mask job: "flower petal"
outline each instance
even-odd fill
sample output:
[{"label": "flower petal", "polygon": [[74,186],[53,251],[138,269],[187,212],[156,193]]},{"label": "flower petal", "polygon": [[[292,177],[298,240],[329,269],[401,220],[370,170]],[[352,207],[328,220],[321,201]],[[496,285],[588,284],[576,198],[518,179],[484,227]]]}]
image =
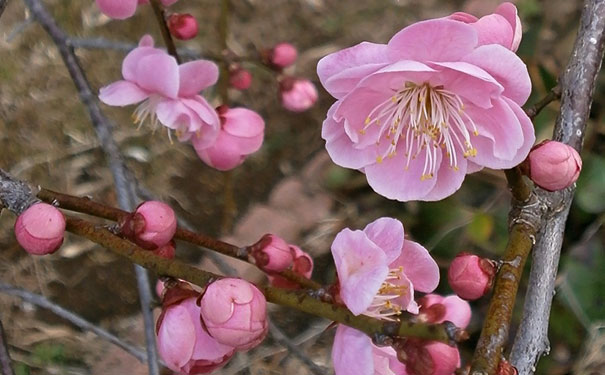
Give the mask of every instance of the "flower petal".
[{"label": "flower petal", "polygon": [[416,23],[405,28],[393,36],[388,43],[388,56],[393,61],[401,60],[430,61],[457,61],[465,55],[469,53],[476,47],[478,40],[477,34],[473,27],[464,23],[452,20],[443,19],[434,19]]},{"label": "flower petal", "polygon": [[404,241],[404,229],[402,224],[399,220],[387,217],[382,217],[367,225],[363,230],[367,237],[385,252],[387,258],[387,262],[389,263],[396,259],[401,253]]},{"label": "flower petal", "polygon": [[504,88],[503,95],[522,105],[526,102],[531,92],[531,82],[527,67],[517,55],[503,47],[499,45],[485,45],[477,48],[471,53],[463,58],[463,61],[470,63],[485,70],[499,82]]},{"label": "flower petal", "polygon": [[435,185],[427,195],[423,199],[427,201],[436,201],[441,200],[451,195],[458,190],[461,186],[466,174],[469,173],[467,169],[468,163],[466,158],[459,158],[457,161],[457,170],[451,167],[448,160],[443,160],[440,167],[436,173],[435,177],[436,181]]},{"label": "flower petal", "polygon": [[196,60],[179,65],[179,75],[180,83],[178,96],[183,97],[188,97],[196,95],[206,88],[216,84],[219,74],[217,65],[211,61],[203,60]]},{"label": "flower petal", "polygon": [[510,23],[503,16],[496,14],[491,14],[480,18],[477,22],[476,22],[471,25],[477,30],[479,40],[478,41],[479,46],[484,45],[497,44],[509,49],[511,48],[513,42],[514,32]]},{"label": "flower petal", "polygon": [[178,372],[191,358],[196,340],[195,330],[195,326],[186,308],[180,305],[176,305],[167,309],[157,335],[158,351],[162,358],[171,369]]},{"label": "flower petal", "polygon": [[[127,54],[122,63],[122,75],[125,80],[131,81],[135,81],[137,76],[136,72],[138,65],[143,58],[153,55],[166,55],[166,52],[151,46],[141,46],[134,49]],[[141,43],[147,44],[150,41],[145,36],[141,39]]]},{"label": "flower petal", "polygon": [[135,82],[142,88],[169,98],[176,98],[179,90],[179,69],[175,58],[166,54],[151,54],[140,59],[135,72],[136,77]]},{"label": "flower petal", "polygon": [[375,375],[372,354],[372,344],[370,338],[365,334],[352,328],[339,324],[336,331],[332,351],[332,359],[336,375]]},{"label": "flower petal", "polygon": [[446,309],[444,320],[450,321],[460,328],[465,329],[468,325],[471,319],[471,309],[469,303],[456,295],[451,295],[444,298],[440,303],[444,305]]},{"label": "flower petal", "polygon": [[522,37],[522,27],[520,19],[518,15],[517,9],[515,5],[509,2],[506,2],[501,4],[496,8],[495,13],[500,15],[504,17],[509,23],[514,33],[512,44],[510,48],[513,52],[517,51]]},{"label": "flower petal", "polygon": [[133,16],[136,11],[137,7],[137,0],[96,0],[97,5],[103,14],[114,19],[125,19]]},{"label": "flower petal", "polygon": [[355,46],[344,49],[326,56],[319,61],[317,67],[317,73],[322,84],[330,94],[339,99],[354,88],[361,79],[383,67],[388,62],[386,56],[386,45],[366,42],[363,42]]},{"label": "flower petal", "polygon": [[105,104],[113,106],[125,106],[137,103],[147,98],[149,94],[130,81],[121,80],[113,83],[100,89],[99,98]]},{"label": "flower petal", "polygon": [[265,124],[263,118],[257,113],[246,108],[230,108],[227,112],[223,114],[225,121],[222,128],[228,133],[234,136],[245,138],[250,137],[255,137],[264,132]]},{"label": "flower petal", "polygon": [[438,265],[423,246],[413,241],[405,240],[402,252],[399,258],[389,265],[392,268],[402,266],[405,274],[414,285],[414,289],[426,293],[432,292],[438,285],[440,277]]}]

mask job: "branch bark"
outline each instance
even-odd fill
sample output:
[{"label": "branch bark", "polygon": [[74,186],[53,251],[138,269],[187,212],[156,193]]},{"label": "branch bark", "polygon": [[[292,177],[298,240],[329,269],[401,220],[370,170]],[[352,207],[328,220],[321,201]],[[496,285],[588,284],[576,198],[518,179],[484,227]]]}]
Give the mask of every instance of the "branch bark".
[{"label": "branch bark", "polygon": [[9,353],[8,346],[8,342],[7,342],[3,326],[0,320],[0,370],[3,375],[15,375],[12,366],[12,361]]},{"label": "branch bark", "polygon": [[[524,312],[512,349],[510,359],[521,375],[533,374],[541,356],[549,352],[548,330],[549,318],[565,226],[574,192],[573,187],[564,198],[559,210],[550,210],[535,246],[527,293],[525,297]],[[560,82],[562,89],[561,110],[556,122],[553,139],[569,144],[580,152],[582,146],[586,126],[589,116],[596,79],[602,63],[605,46],[605,0],[587,0],[582,11],[580,28],[574,45],[572,54]],[[537,193],[540,200],[548,199],[552,194],[539,189]]]}]

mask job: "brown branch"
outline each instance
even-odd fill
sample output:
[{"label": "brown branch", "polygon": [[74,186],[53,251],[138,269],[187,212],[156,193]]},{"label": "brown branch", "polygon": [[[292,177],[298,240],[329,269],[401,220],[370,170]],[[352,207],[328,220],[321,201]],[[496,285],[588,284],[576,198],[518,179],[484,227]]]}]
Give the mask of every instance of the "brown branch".
[{"label": "brown branch", "polygon": [[176,59],[179,64],[182,62],[178,53],[167,23],[165,11],[159,0],[150,0],[150,3],[157,21],[160,28],[161,33],[168,52],[171,55]]},{"label": "brown branch", "polygon": [[3,326],[0,320],[0,370],[3,375],[15,375],[12,367],[12,361],[8,349],[8,344]]},{"label": "brown branch", "polygon": [[530,107],[524,110],[526,114],[527,114],[529,118],[533,120],[547,105],[556,100],[560,99],[561,95],[561,86],[557,85],[549,91],[549,93],[543,98]]},{"label": "brown branch", "polygon": [[[77,197],[41,188],[37,195],[43,201],[56,204],[61,208],[86,214],[114,221],[120,221],[128,212],[93,201],[88,198]],[[178,227],[174,238],[199,246],[212,250],[224,255],[244,261],[250,262],[247,249],[238,247],[234,245],[218,240],[206,235],[197,233]],[[322,285],[297,274],[290,270],[287,270],[279,274],[282,276],[296,283],[305,288],[312,289],[320,289]],[[4,179],[0,177],[0,188]],[[10,181],[16,181],[6,174],[4,175],[10,177]],[[4,172],[0,168],[0,174]]]}]

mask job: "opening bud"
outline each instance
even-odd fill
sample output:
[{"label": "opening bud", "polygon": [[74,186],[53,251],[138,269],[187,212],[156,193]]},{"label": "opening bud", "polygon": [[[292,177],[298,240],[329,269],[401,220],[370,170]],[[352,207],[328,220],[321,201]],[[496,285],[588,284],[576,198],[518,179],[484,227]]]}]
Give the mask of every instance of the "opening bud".
[{"label": "opening bud", "polygon": [[[313,261],[312,257],[297,246],[291,244],[289,247],[293,258],[292,271],[297,274],[310,280],[313,270]],[[300,287],[298,284],[278,275],[268,275],[271,285],[282,288],[297,289]]]},{"label": "opening bud", "polygon": [[278,69],[282,69],[294,64],[298,56],[297,50],[291,43],[283,42],[276,45],[265,53],[266,57],[265,59],[267,64],[268,65]]},{"label": "opening bud", "polygon": [[467,253],[460,253],[453,260],[448,270],[448,282],[455,293],[460,297],[466,300],[474,300],[479,298],[488,293],[492,286],[494,277],[496,272],[496,267],[493,261]]},{"label": "opening bud", "polygon": [[148,201],[139,205],[134,213],[127,215],[120,223],[121,233],[141,247],[150,250],[155,250],[169,244],[173,237],[176,231],[177,223],[175,214],[171,207],[162,202],[156,201]]},{"label": "opening bud", "polygon": [[548,191],[554,191],[561,190],[575,183],[579,176],[582,166],[582,161],[580,156],[574,148],[561,142],[546,140],[532,148],[527,159],[522,165],[522,169],[527,176],[538,186]]},{"label": "opening bud", "polygon": [[294,255],[288,244],[284,240],[277,236],[272,234],[266,234],[257,242],[250,246],[250,253],[258,267],[267,272],[274,273],[278,273],[287,269],[293,265]]},{"label": "opening bud", "polygon": [[187,13],[183,14],[174,13],[168,17],[168,27],[172,35],[176,38],[182,40],[188,40],[193,38],[197,35],[198,31],[198,24],[196,20],[192,15]]},{"label": "opening bud", "polygon": [[62,213],[55,207],[49,204],[43,203],[35,203],[19,215],[15,223],[14,229],[16,238],[20,245],[29,253],[35,255],[44,255],[53,253],[60,247],[63,242],[65,231],[65,219]]}]

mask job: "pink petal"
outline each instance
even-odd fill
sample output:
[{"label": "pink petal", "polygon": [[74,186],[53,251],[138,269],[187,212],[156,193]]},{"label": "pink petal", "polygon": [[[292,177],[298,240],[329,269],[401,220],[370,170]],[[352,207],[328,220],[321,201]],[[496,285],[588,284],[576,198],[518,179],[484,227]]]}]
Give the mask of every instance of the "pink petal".
[{"label": "pink petal", "polygon": [[110,17],[116,19],[125,19],[133,16],[136,11],[138,5],[136,0],[96,0],[97,5],[101,11],[101,12]]},{"label": "pink petal", "polygon": [[478,18],[468,13],[462,12],[456,12],[445,18],[457,21],[463,22],[469,24],[476,22]]},{"label": "pink petal", "polygon": [[359,169],[375,162],[378,155],[376,147],[368,147],[360,149],[356,148],[354,144],[345,132],[344,125],[344,121],[336,122],[333,118],[329,117],[323,122],[322,132],[322,136],[326,141],[326,149],[332,160],[336,164],[342,167],[348,168]]},{"label": "pink petal", "polygon": [[352,231],[346,228],[337,234],[331,248],[340,282],[341,296],[347,307],[356,315],[363,313],[369,306],[388,274],[388,264],[384,251],[377,246],[360,230]]},{"label": "pink petal", "polygon": [[484,167],[475,163],[470,160],[467,160],[467,167],[466,174],[469,174],[478,172],[482,170],[483,168]]},{"label": "pink petal", "polygon": [[[421,152],[416,158],[411,160],[408,169],[406,169],[407,161],[402,145],[393,158],[386,158],[380,163],[377,162],[364,168],[369,184],[376,192],[390,199],[395,199],[400,201],[421,200],[432,190],[436,183],[436,178],[421,179],[424,171],[425,152]],[[439,165],[442,161],[442,155],[441,150],[437,150],[437,159],[435,162]],[[417,152],[413,148],[409,155],[413,155]]]},{"label": "pink petal", "polygon": [[166,7],[171,5],[177,2],[179,0],[161,0],[161,2],[165,7],[166,5]]},{"label": "pink petal", "polygon": [[494,96],[499,96],[503,89],[499,82],[484,70],[472,64],[464,62],[445,62],[441,63],[432,63],[443,68],[439,75],[435,75],[435,80],[440,80],[433,86],[437,86],[440,83],[448,90],[466,99],[476,105],[483,108],[488,108],[492,106],[491,99]]},{"label": "pink petal", "polygon": [[218,170],[225,171],[230,170],[240,165],[244,162],[246,154],[241,151],[237,141],[231,136],[221,131],[212,145],[206,148],[201,148],[197,147],[196,138],[194,137],[192,142],[199,157],[208,165]]},{"label": "pink petal", "polygon": [[330,94],[339,99],[354,88],[361,79],[383,67],[387,63],[386,54],[386,45],[366,42],[363,42],[355,46],[344,49],[326,56],[319,61],[317,67],[317,73],[322,84]]},{"label": "pink petal", "polygon": [[352,328],[339,324],[336,331],[332,351],[332,359],[336,375],[375,375],[373,362],[372,351],[373,346],[369,337],[365,334]]},{"label": "pink petal", "polygon": [[234,136],[245,138],[250,137],[254,137],[264,133],[265,123],[262,117],[257,113],[246,108],[231,108],[223,115],[225,118],[225,122],[223,128],[226,132]]},{"label": "pink petal", "polygon": [[506,2],[501,4],[496,8],[495,13],[500,15],[504,17],[509,23],[514,33],[512,44],[510,48],[513,52],[517,51],[522,37],[522,27],[520,19],[518,15],[517,9],[515,5],[509,2]]},{"label": "pink petal", "polygon": [[436,183],[433,188],[423,199],[427,201],[436,201],[441,200],[451,195],[458,190],[461,186],[466,174],[469,173],[467,169],[468,162],[464,157],[459,157],[457,161],[457,170],[451,167],[447,158],[443,160],[440,167],[435,175]]},{"label": "pink petal", "polygon": [[175,58],[166,54],[151,54],[140,59],[135,72],[136,76],[135,82],[142,88],[169,98],[176,98],[178,93],[179,85],[179,69]]},{"label": "pink petal", "polygon": [[[138,65],[143,58],[153,55],[166,55],[166,52],[159,49],[153,48],[149,46],[141,46],[134,49],[127,54],[122,63],[122,75],[125,80],[131,81],[135,81],[137,76],[137,69]],[[148,44],[148,40],[143,37],[140,43]]]},{"label": "pink petal", "polygon": [[413,241],[405,240],[401,256],[395,262],[391,263],[390,267],[395,268],[402,266],[405,274],[414,285],[414,289],[426,293],[432,292],[438,285],[440,276],[438,265],[425,248],[419,244]]},{"label": "pink petal", "polygon": [[450,321],[460,328],[465,329],[468,325],[471,319],[471,308],[468,302],[462,299],[456,295],[451,295],[444,298],[440,303],[444,305],[446,308],[445,320]]},{"label": "pink petal", "polygon": [[532,122],[527,115],[519,105],[511,100],[505,98],[505,100],[509,106],[515,114],[520,123],[523,134],[523,144],[517,151],[514,158],[512,158],[511,163],[515,166],[521,163],[526,158],[535,142],[535,130]]},{"label": "pink petal", "polygon": [[186,130],[195,131],[201,129],[201,122],[197,116],[186,106],[179,100],[166,99],[159,102],[156,107],[156,114],[159,121],[165,126],[173,130],[186,131]]},{"label": "pink petal", "polygon": [[197,94],[206,88],[216,84],[219,74],[217,65],[211,61],[203,60],[197,60],[182,64],[178,67],[179,71],[180,84],[178,96],[183,97],[189,97]]},{"label": "pink petal", "polygon": [[200,315],[201,312],[199,307],[196,302],[197,298],[191,298],[181,303],[181,305],[187,309],[190,319],[195,322],[194,324],[195,332],[195,347],[193,348],[192,359],[197,360],[206,360],[215,361],[232,354],[234,350],[232,347],[221,344],[211,337],[202,326]]},{"label": "pink petal", "polygon": [[470,54],[462,59],[485,70],[499,82],[504,88],[503,95],[522,105],[526,102],[531,92],[531,83],[526,64],[515,54],[499,45],[485,45],[476,49]]},{"label": "pink petal", "polygon": [[113,106],[124,106],[137,103],[147,98],[149,94],[131,82],[122,80],[113,83],[100,89],[99,98],[105,104]]},{"label": "pink petal", "polygon": [[422,62],[407,61],[398,61],[385,67],[363,79],[358,85],[362,87],[367,87],[386,93],[388,98],[392,95],[394,91],[398,91],[402,89],[407,82],[422,83],[429,80],[434,74],[437,71]]},{"label": "pink petal", "polygon": [[510,23],[502,16],[497,14],[491,14],[480,18],[477,22],[471,25],[477,30],[479,39],[478,44],[479,46],[483,45],[498,44],[508,49],[510,49],[512,45],[514,35],[513,34],[513,30]]},{"label": "pink petal", "polygon": [[387,259],[385,260],[389,263],[396,259],[400,255],[404,240],[404,229],[402,224],[399,220],[387,217],[382,217],[367,225],[363,230],[367,237],[385,252]]},{"label": "pink petal", "polygon": [[195,330],[195,326],[186,308],[180,305],[175,305],[167,310],[164,316],[162,323],[159,328],[157,340],[158,346],[158,351],[161,357],[172,370],[177,371],[190,360],[193,352],[196,339]]},{"label": "pink petal", "polygon": [[388,55],[391,60],[442,61],[458,61],[460,58],[469,53],[476,47],[478,40],[477,34],[473,27],[467,24],[453,20],[443,19],[434,19],[416,23],[403,29],[392,37],[388,44]]},{"label": "pink petal", "polygon": [[213,127],[220,128],[220,121],[217,114],[215,110],[203,97],[197,95],[192,98],[185,98],[181,99],[181,102],[190,109],[205,123]]}]

